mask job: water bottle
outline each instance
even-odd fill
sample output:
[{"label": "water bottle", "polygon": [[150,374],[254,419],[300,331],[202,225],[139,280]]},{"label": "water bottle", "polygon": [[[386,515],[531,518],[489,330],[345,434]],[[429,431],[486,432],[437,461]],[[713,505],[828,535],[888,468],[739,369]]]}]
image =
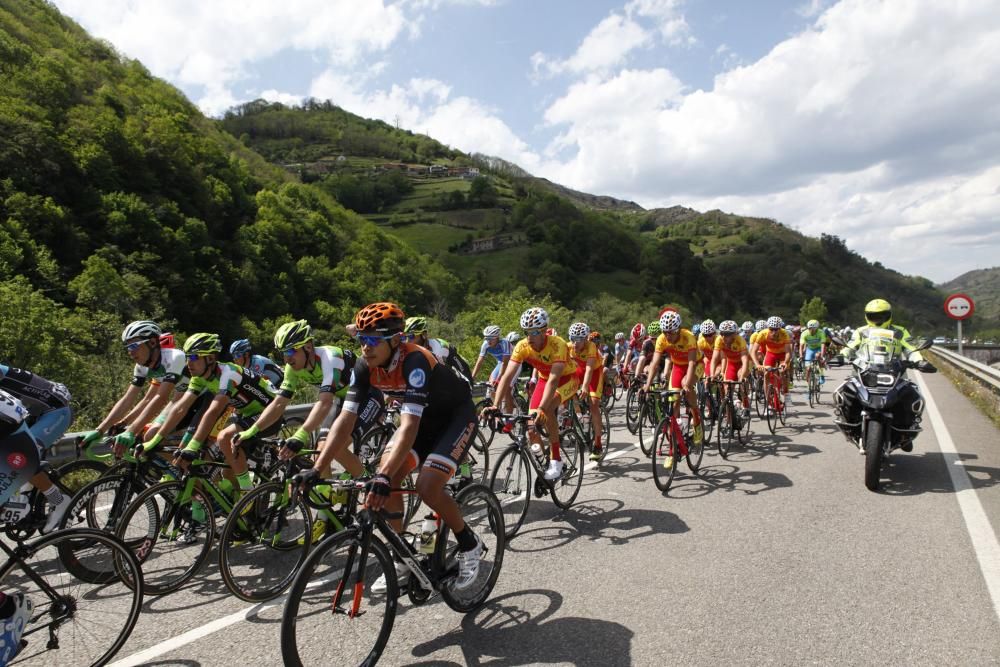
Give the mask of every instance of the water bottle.
[{"label": "water bottle", "polygon": [[533,456],[539,464],[539,465],[544,466],[545,464],[545,455],[543,447],[537,443],[533,443],[530,448]]},{"label": "water bottle", "polygon": [[424,517],[421,527],[418,540],[419,544],[419,552],[426,554],[430,554],[434,552],[437,528],[437,524],[433,514],[429,514]]}]

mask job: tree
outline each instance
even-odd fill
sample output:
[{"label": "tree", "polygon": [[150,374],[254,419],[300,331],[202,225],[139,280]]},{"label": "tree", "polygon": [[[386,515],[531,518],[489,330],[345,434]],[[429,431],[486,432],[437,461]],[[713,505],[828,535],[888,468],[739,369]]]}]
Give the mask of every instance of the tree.
[{"label": "tree", "polygon": [[828,308],[820,297],[814,297],[803,302],[799,312],[799,322],[803,324],[814,319],[822,323],[828,318]]}]

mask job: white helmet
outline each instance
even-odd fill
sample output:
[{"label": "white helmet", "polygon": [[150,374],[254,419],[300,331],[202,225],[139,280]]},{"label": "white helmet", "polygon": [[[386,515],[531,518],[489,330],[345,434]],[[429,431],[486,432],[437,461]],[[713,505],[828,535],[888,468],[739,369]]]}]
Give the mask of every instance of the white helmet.
[{"label": "white helmet", "polygon": [[622,332],[617,332],[614,337],[616,341],[625,339],[625,334]]},{"label": "white helmet", "polygon": [[549,319],[548,313],[541,307],[532,307],[527,310],[521,315],[520,322],[521,328],[525,330],[536,329],[540,329],[548,327]]},{"label": "white helmet", "polygon": [[499,337],[501,334],[501,328],[496,325],[492,325],[485,327],[482,333],[484,338],[490,338]]},{"label": "white helmet", "polygon": [[513,344],[517,343],[521,338],[521,334],[515,331],[509,331],[506,337],[507,341]]},{"label": "white helmet", "polygon": [[754,332],[754,325],[753,321],[748,320],[743,323],[740,328],[743,332],[750,333]]},{"label": "white helmet", "polygon": [[666,311],[661,316],[659,322],[660,323],[661,331],[665,333],[678,331],[681,327],[682,321],[681,315],[675,311]]},{"label": "white helmet", "polygon": [[135,321],[126,326],[121,335],[122,342],[126,342],[133,339],[159,338],[161,334],[161,329],[155,322],[148,320]]},{"label": "white helmet", "polygon": [[590,328],[586,323],[578,322],[571,325],[568,332],[570,340],[585,340],[590,332]]},{"label": "white helmet", "polygon": [[767,327],[767,320],[761,319],[756,321],[755,326],[755,331],[759,332]]},{"label": "white helmet", "polygon": [[24,421],[28,415],[28,411],[17,397],[6,391],[0,389],[0,437],[6,437],[15,431]]},{"label": "white helmet", "polygon": [[702,322],[701,327],[701,333],[706,336],[710,336],[716,334],[716,326],[713,320],[707,319]]},{"label": "white helmet", "polygon": [[[719,333],[725,335],[738,333],[739,329],[736,322],[732,320],[724,320],[719,326]],[[704,323],[703,325],[703,332],[704,330]]]},{"label": "white helmet", "polygon": [[776,316],[770,316],[766,322],[767,328],[772,329],[779,329],[784,327],[784,322],[780,317]]}]

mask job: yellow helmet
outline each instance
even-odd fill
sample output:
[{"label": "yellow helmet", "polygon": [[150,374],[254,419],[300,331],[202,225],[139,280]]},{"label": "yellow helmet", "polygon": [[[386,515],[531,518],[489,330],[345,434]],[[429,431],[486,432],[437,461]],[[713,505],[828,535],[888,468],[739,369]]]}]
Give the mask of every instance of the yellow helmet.
[{"label": "yellow helmet", "polygon": [[865,306],[865,314],[866,322],[872,326],[889,326],[891,323],[891,306],[889,302],[883,299],[873,299]]}]

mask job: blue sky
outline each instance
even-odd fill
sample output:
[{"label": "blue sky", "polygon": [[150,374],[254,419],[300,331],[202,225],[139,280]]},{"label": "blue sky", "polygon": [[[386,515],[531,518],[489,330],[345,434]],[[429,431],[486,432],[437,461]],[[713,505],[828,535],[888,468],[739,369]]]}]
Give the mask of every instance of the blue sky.
[{"label": "blue sky", "polygon": [[232,105],[260,97],[292,103],[306,96],[330,99],[348,110],[427,134],[465,151],[500,155],[539,175],[581,190],[634,200],[648,208],[675,204],[775,218],[808,234],[836,233],[863,255],[901,271],[941,281],[1000,262],[1000,51],[1000,4],[986,0],[941,3],[933,0],[534,0],[213,0],[54,0],[62,11],[181,89],[210,116]]}]

